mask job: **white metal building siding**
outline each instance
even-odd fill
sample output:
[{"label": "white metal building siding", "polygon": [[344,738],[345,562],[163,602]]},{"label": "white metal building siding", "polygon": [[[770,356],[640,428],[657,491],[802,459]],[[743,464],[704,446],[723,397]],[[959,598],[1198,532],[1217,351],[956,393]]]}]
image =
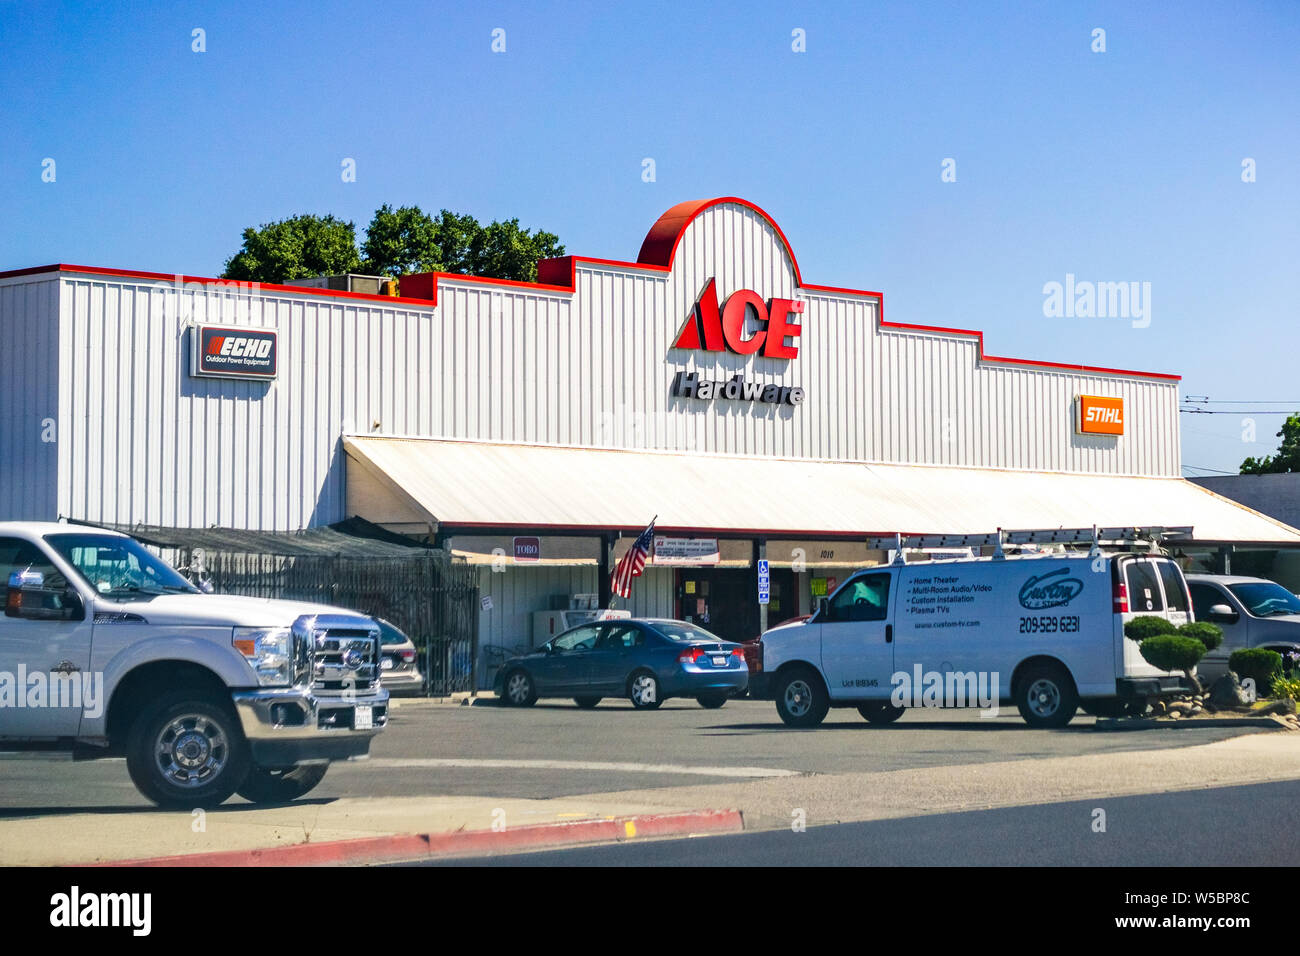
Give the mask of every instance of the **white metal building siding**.
[{"label": "white metal building siding", "polygon": [[[57,511],[58,455],[59,380],[58,375],[60,344],[58,313],[59,282],[48,277],[17,277],[0,281],[0,473],[0,520],[42,519],[53,516]],[[46,435],[45,420],[55,421],[54,433]]]},{"label": "white metal building siding", "polygon": [[[512,441],[833,459],[1143,475],[1177,476],[1181,472],[1176,382],[979,362],[974,337],[880,327],[875,298],[796,288],[794,269],[772,225],[746,206],[710,207],[692,222],[682,239],[671,274],[579,262],[575,296],[442,281],[439,292],[443,377],[441,415],[434,414],[437,436]],[[708,279],[716,276],[720,300],[738,288],[752,288],[765,297],[797,297],[806,301],[798,358],[790,361],[668,348]],[[782,408],[738,402],[670,399],[672,376],[681,369],[718,381],[741,372],[749,381],[802,386],[808,394],[803,406]],[[1074,435],[1072,398],[1079,393],[1124,397],[1127,434],[1118,438]]]},{"label": "white metal building siding", "polygon": [[[1176,382],[979,363],[974,338],[879,327],[875,298],[797,288],[793,266],[773,226],[750,208],[726,203],[706,209],[685,229],[672,273],[580,262],[575,294],[441,279],[436,308],[282,292],[230,294],[211,286],[174,287],[141,279],[65,274],[57,281],[6,283],[5,323],[37,333],[47,348],[21,348],[13,374],[31,376],[52,342],[59,342],[58,505],[42,512],[113,522],[283,530],[330,522],[345,517],[343,433],[380,434],[833,459],[1172,476],[1180,473]],[[798,358],[790,361],[668,349],[708,278],[716,277],[720,299],[739,288],[806,300]],[[280,377],[270,384],[190,377],[186,325],[188,321],[264,326],[280,331]],[[668,398],[670,383],[678,370],[803,387],[807,402],[797,407]],[[1123,396],[1128,432],[1117,439],[1073,435],[1072,398],[1078,392]],[[23,426],[4,435],[25,476],[44,475]],[[37,390],[5,388],[26,405],[0,413],[28,424],[48,379]]]},{"label": "white metal building siding", "polygon": [[[383,430],[419,432],[430,429],[430,403],[421,383],[435,381],[434,315],[427,309],[395,309],[367,301],[282,294],[227,295],[198,288],[180,292],[137,280],[65,278],[60,416],[62,428],[58,513],[79,518],[120,523],[144,522],[179,527],[233,526],[261,530],[291,530],[344,518],[344,467],[339,438],[343,432],[368,431],[378,421]],[[271,383],[195,378],[189,374],[189,335],[182,331],[184,321],[270,327],[280,331],[279,379]]]}]

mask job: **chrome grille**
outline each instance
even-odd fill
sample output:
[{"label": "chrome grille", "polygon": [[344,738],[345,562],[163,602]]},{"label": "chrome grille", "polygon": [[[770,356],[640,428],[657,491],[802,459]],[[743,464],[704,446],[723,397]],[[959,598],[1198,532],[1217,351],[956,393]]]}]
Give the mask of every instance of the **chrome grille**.
[{"label": "chrome grille", "polygon": [[378,629],[359,626],[356,618],[333,618],[322,617],[302,619],[295,625],[295,633],[301,643],[298,659],[301,677],[310,682],[312,690],[321,695],[347,696],[356,693],[366,693],[380,685],[380,633]]}]

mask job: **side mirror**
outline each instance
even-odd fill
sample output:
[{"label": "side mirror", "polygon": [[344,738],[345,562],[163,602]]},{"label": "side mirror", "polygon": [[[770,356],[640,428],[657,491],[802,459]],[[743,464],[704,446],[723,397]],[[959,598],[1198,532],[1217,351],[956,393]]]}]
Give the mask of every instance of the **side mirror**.
[{"label": "side mirror", "polygon": [[5,616],[35,620],[80,620],[84,613],[80,596],[71,588],[61,591],[47,588],[43,573],[29,569],[11,572],[7,583]]},{"label": "side mirror", "polygon": [[1217,604],[1210,607],[1208,614],[1208,620],[1213,622],[1234,623],[1239,619],[1239,614],[1226,604]]}]

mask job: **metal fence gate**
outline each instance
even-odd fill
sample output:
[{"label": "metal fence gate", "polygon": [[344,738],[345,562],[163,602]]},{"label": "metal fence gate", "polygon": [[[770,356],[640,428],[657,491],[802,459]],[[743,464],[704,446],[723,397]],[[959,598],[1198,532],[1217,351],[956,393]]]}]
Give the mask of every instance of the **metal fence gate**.
[{"label": "metal fence gate", "polygon": [[476,690],[478,650],[478,575],[473,567],[452,561],[443,552],[425,552],[403,557],[354,557],[335,555],[285,555],[203,550],[196,567],[193,553],[179,548],[176,558],[180,566],[207,579],[218,593],[307,601],[338,606],[388,620],[412,638],[423,664],[426,695],[441,696]]}]

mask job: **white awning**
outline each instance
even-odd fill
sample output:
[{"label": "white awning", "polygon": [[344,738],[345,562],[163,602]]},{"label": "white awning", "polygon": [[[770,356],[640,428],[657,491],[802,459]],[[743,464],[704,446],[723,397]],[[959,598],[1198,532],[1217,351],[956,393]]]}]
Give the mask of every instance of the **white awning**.
[{"label": "white awning", "polygon": [[[1127,477],[914,465],[872,464],[444,440],[356,436],[343,439],[349,470],[362,469],[356,483],[387,488],[404,510],[451,529],[524,528],[566,530],[640,530],[657,514],[656,530],[810,537],[885,534],[970,534],[995,530],[1104,526],[1192,526],[1194,541],[1300,547],[1300,531],[1179,478]],[[360,515],[382,523],[383,515]]]}]

